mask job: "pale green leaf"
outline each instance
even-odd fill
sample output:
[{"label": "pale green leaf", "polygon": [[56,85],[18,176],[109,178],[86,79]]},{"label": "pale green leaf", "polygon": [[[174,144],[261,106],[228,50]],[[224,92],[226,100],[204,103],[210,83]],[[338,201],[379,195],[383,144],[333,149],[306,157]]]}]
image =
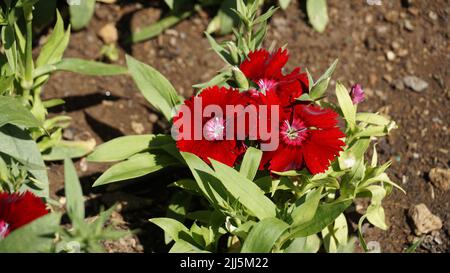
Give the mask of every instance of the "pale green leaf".
[{"label": "pale green leaf", "polygon": [[254,225],[245,241],[241,250],[242,253],[270,253],[274,247],[278,239],[290,226],[278,218],[266,218]]},{"label": "pale green leaf", "polygon": [[246,152],[245,154],[239,171],[244,175],[252,182],[259,168],[260,163],[262,156],[262,151],[258,149],[251,147],[249,147]]},{"label": "pale green leaf", "polygon": [[181,103],[180,99],[176,91],[170,82],[165,77],[152,67],[141,62],[128,55],[126,57],[129,70],[132,77],[141,92],[148,101],[165,116],[168,121],[170,122],[172,110],[176,106]]},{"label": "pale green leaf", "polygon": [[74,166],[70,159],[66,158],[64,161],[64,183],[65,187],[64,187],[66,199],[66,205],[67,211],[69,215],[72,220],[72,222],[77,221],[83,221],[85,216],[85,212],[84,201],[82,190],[80,182]]}]

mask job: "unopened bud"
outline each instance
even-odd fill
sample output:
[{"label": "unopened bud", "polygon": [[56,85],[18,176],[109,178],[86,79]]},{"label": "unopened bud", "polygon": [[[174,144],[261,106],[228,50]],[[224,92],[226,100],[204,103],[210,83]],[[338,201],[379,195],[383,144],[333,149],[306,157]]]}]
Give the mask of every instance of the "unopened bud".
[{"label": "unopened bud", "polygon": [[242,71],[237,67],[233,67],[232,69],[233,73],[233,76],[236,82],[238,87],[242,89],[248,89],[249,87],[249,83],[246,77]]}]

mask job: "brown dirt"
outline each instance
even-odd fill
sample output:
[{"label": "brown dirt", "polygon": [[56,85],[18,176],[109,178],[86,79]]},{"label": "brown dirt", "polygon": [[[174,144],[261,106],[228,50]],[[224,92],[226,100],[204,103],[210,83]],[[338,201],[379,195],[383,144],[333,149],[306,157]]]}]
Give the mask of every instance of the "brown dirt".
[{"label": "brown dirt", "polygon": [[[448,0],[428,1],[382,1],[382,6],[370,6],[364,1],[329,1],[329,6],[330,23],[324,34],[317,33],[308,25],[303,7],[295,3],[285,12],[279,11],[271,21],[267,47],[274,40],[279,47],[287,42],[291,55],[288,68],[296,66],[307,67],[317,78],[336,57],[341,61],[333,78],[348,86],[357,81],[364,86],[369,100],[359,106],[365,111],[377,111],[388,115],[398,123],[399,128],[388,138],[380,139],[378,147],[381,160],[394,160],[388,175],[408,192],[405,196],[398,190],[386,199],[384,205],[390,230],[382,231],[369,226],[365,232],[366,239],[379,241],[383,252],[403,252],[415,238],[406,211],[415,204],[424,203],[444,221],[444,227],[434,237],[440,237],[441,243],[428,236],[418,252],[450,252],[450,195],[436,188],[429,182],[428,173],[434,167],[449,168],[449,67],[450,55],[448,19],[450,5]],[[128,76],[97,78],[67,73],[58,73],[52,76],[44,91],[45,98],[64,98],[67,104],[51,114],[67,114],[74,119],[70,129],[75,137],[94,137],[98,144],[119,136],[136,134],[131,123],[140,123],[146,132],[164,132],[167,125],[160,121],[151,123],[156,116]],[[92,190],[90,186],[106,165],[89,163],[85,172],[81,171],[80,164],[86,162],[78,161],[77,165],[88,199],[87,203],[93,214],[102,205],[108,206],[118,200],[122,205],[122,210],[112,221],[120,222],[119,228],[142,229],[138,236],[107,245],[108,251],[145,252],[166,251],[161,231],[147,222],[148,218],[165,215],[166,203],[172,191],[165,186],[177,177],[173,171],[143,178],[133,182]],[[192,95],[191,85],[209,79],[223,65],[218,57],[208,49],[209,45],[202,33],[208,22],[207,16],[203,14],[192,17],[155,39],[128,47],[121,46],[119,64],[124,65],[125,52],[153,66],[168,78],[182,95]],[[122,34],[155,21],[161,14],[160,6],[123,2],[116,4],[97,4],[96,13],[88,28],[73,34],[65,56],[97,60],[102,43],[96,33],[106,23],[114,22]],[[407,75],[414,75],[425,80],[430,86],[419,94],[408,89],[395,89],[393,83]],[[62,165],[50,164],[50,177],[53,198],[60,198],[63,178]],[[386,61],[386,53],[390,49],[397,55],[393,61]]]}]

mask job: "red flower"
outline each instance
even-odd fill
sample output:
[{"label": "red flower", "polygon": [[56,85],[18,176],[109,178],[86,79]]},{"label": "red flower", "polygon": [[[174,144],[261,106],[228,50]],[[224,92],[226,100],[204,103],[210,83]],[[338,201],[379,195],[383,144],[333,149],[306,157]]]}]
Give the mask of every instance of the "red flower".
[{"label": "red flower", "polygon": [[297,170],[306,167],[312,175],[323,172],[329,167],[331,161],[338,155],[345,143],[341,140],[345,135],[337,126],[337,120],[338,114],[330,109],[324,109],[317,106],[296,105],[290,115],[284,119],[280,121],[279,145],[277,150],[264,153],[262,163],[269,166],[269,170],[281,172],[291,170]]},{"label": "red flower", "polygon": [[[239,91],[234,89],[214,86],[203,90],[199,95],[191,98],[185,102],[184,106],[190,110],[190,117],[186,117],[185,121],[190,119],[191,129],[189,133],[187,131],[183,132],[184,128],[183,116],[185,113],[181,110],[173,120],[175,131],[182,135],[177,141],[177,146],[180,151],[189,152],[195,154],[204,160],[205,162],[210,163],[209,158],[219,161],[230,166],[233,166],[237,158],[245,152],[245,146],[243,141],[237,140],[235,136],[229,141],[226,136],[230,121],[230,117],[226,116],[226,105],[234,106],[239,105],[245,106],[245,97]],[[207,106],[219,106],[224,116],[216,116],[213,114],[209,117],[203,117],[203,112]],[[194,109],[195,98],[201,98],[201,113],[196,113]],[[201,131],[200,139],[195,139],[195,130]]]},{"label": "red flower", "polygon": [[289,58],[287,50],[280,49],[281,48],[271,54],[266,49],[261,49],[256,51],[250,52],[246,60],[244,60],[240,66],[240,70],[250,79],[257,84],[261,91],[264,92],[269,89],[275,90],[280,99],[281,105],[283,107],[291,106],[296,101],[295,99],[299,97],[308,90],[308,81],[306,73],[301,73],[301,69],[298,67],[294,69],[291,73],[284,75],[282,70]]},{"label": "red flower", "polygon": [[[256,139],[261,140],[260,128],[264,122],[267,129],[267,133],[272,131],[271,125],[271,121],[273,118],[277,118],[276,122],[276,126],[278,126],[278,122],[281,118],[282,112],[280,105],[280,100],[276,93],[273,89],[267,89],[266,91],[262,92],[255,89],[251,89],[247,91],[242,93],[248,105],[254,105],[258,115],[257,122],[251,122],[248,116],[246,116],[246,121],[247,135],[245,136],[250,136],[250,128],[254,128],[254,133],[256,133]],[[280,107],[278,110],[278,117],[272,117],[272,111],[271,107]],[[265,115],[261,109],[263,106],[266,107]]]},{"label": "red flower", "polygon": [[5,193],[0,193],[0,239],[6,237],[9,233],[22,226],[27,224],[40,217],[47,214],[48,212],[45,205],[40,198],[36,196],[30,192],[26,192],[22,194],[15,193],[11,194]]}]

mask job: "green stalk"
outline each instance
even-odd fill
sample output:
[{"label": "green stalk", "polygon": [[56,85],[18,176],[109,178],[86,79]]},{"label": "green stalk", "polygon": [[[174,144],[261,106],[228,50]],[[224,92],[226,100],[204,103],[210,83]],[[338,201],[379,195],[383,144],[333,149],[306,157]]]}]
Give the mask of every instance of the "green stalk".
[{"label": "green stalk", "polygon": [[26,22],[26,34],[25,57],[25,70],[24,81],[22,85],[24,89],[24,97],[27,98],[33,85],[33,70],[34,68],[32,56],[32,23],[33,17],[32,10],[32,6],[25,6],[23,9]]}]

